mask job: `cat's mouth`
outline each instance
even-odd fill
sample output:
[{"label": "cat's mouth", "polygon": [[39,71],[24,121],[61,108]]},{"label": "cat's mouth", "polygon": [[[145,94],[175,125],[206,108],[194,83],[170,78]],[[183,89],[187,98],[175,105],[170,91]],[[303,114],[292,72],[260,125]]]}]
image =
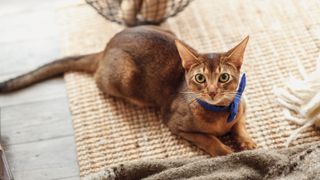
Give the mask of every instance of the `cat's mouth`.
[{"label": "cat's mouth", "polygon": [[218,100],[205,100],[206,102],[212,105],[221,106],[226,106],[227,104],[222,101]]},{"label": "cat's mouth", "polygon": [[218,97],[217,95],[214,97],[209,96],[207,97],[199,97],[199,99],[209,104],[217,106],[228,106],[231,102],[231,101],[222,97]]}]

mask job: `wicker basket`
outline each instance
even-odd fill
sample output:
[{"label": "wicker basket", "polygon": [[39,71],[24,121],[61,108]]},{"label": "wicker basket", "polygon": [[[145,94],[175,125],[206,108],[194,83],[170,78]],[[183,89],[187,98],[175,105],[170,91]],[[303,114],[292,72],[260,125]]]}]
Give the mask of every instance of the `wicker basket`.
[{"label": "wicker basket", "polygon": [[98,12],[109,20],[115,22],[129,26],[132,26],[144,24],[159,24],[168,18],[176,15],[184,9],[192,0],[86,0],[89,4],[93,6]]}]

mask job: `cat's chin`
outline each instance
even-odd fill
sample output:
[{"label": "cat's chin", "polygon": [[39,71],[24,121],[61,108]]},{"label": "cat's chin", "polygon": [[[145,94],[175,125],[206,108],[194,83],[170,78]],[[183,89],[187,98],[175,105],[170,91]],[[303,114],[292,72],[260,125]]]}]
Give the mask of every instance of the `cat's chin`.
[{"label": "cat's chin", "polygon": [[219,100],[210,100],[200,99],[203,101],[211,105],[218,106],[227,106],[231,103],[229,103]]}]

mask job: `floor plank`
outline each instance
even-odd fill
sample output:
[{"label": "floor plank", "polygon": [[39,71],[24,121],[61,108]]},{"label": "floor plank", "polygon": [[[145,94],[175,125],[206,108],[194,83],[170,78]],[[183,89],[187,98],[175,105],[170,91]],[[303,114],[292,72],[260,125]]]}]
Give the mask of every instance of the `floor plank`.
[{"label": "floor plank", "polygon": [[[57,31],[55,15],[54,11],[48,11],[44,10],[38,11],[26,10],[22,11],[12,14],[10,14],[9,18],[6,16],[0,16],[1,17],[0,23],[6,25],[1,27],[1,35],[0,41],[1,43],[5,42],[9,42],[27,40],[32,40],[44,38],[49,38],[56,35]],[[15,36],[11,35],[14,34]]]},{"label": "floor plank", "polygon": [[[72,125],[66,97],[66,92],[63,79],[61,77],[50,80],[11,94],[0,95],[0,117],[1,143],[4,144],[9,163],[11,167],[16,180],[30,180],[61,179],[72,180],[79,179],[79,170],[76,158],[76,152]],[[26,1],[20,0],[0,0],[0,48],[0,82],[16,76],[34,69],[61,56],[60,47],[60,36],[58,29],[56,20],[55,9],[63,4],[73,3],[80,0],[57,0],[53,1],[49,0],[30,0]]]},{"label": "floor plank", "polygon": [[[4,25],[1,26],[0,33],[0,81],[3,81],[17,76],[30,71],[44,64],[52,61],[52,60],[60,57],[60,43],[58,30],[53,10],[46,11],[42,9],[40,12],[29,10],[24,11],[10,15],[10,18],[0,16],[0,24]],[[29,102],[35,100],[40,100],[61,97],[65,97],[64,83],[61,78],[59,80],[55,79],[47,83],[40,84],[22,91],[8,95],[0,95],[0,106],[10,105],[25,102]],[[2,9],[0,6],[0,12]]]},{"label": "floor plank", "polygon": [[55,59],[59,58],[60,52],[60,47],[58,39],[57,41],[58,36],[56,38],[35,39],[31,41],[25,40],[21,41],[17,41],[2,43],[0,41],[0,55],[1,53],[0,62],[0,75],[10,74],[19,72],[20,74],[28,72],[38,67],[54,60]]},{"label": "floor plank", "polygon": [[[8,106],[12,106],[12,105],[31,102],[35,102],[44,100],[48,100],[53,99],[65,97],[66,99],[66,95],[65,84],[62,78],[55,78],[32,86],[13,93],[8,94],[0,95],[0,107]],[[2,76],[0,76],[0,80]]]},{"label": "floor plank", "polygon": [[73,176],[71,177],[63,177],[56,179],[51,179],[54,180],[79,180],[79,176]]},{"label": "floor plank", "polygon": [[48,139],[53,139],[58,137],[71,136],[73,135],[73,132],[70,114],[68,108],[68,104],[66,98],[61,98],[57,99],[49,100],[28,103],[10,106],[6,106],[1,109],[1,125],[2,141],[5,141],[6,146],[10,145],[21,144],[39,141],[44,141]]},{"label": "floor plank", "polygon": [[9,162],[14,176],[16,180],[39,180],[56,179],[71,178],[71,177],[75,178],[79,175],[78,169],[73,168],[77,165],[76,157],[74,153],[76,147],[69,145],[74,142],[74,136],[67,136],[69,137],[57,138],[45,141],[35,142],[15,145],[11,145],[6,147],[6,154],[9,160],[12,160]]}]

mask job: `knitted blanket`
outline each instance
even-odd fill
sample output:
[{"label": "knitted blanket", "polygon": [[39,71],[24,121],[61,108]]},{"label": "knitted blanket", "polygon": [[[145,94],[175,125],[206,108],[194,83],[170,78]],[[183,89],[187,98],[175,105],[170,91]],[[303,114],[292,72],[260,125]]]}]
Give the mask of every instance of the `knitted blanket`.
[{"label": "knitted blanket", "polygon": [[262,149],[232,154],[228,156],[213,158],[199,158],[177,159],[151,160],[139,160],[112,166],[94,174],[88,176],[83,179],[90,180],[132,180],[136,179],[155,180],[187,179],[194,180],[214,180],[257,179],[261,180],[266,179],[299,180],[308,179],[316,180],[320,178],[320,155],[320,143],[315,143],[312,145],[307,145],[280,150],[264,150]]}]

